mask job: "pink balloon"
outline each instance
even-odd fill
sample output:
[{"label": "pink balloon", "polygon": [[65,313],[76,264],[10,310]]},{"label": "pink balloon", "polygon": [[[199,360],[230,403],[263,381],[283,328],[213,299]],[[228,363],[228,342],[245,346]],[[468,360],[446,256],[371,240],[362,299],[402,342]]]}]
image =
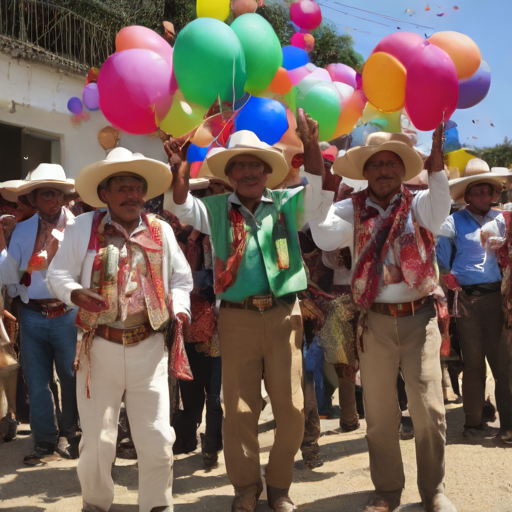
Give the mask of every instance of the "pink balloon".
[{"label": "pink balloon", "polygon": [[111,55],[101,69],[98,79],[98,86],[100,97],[100,107],[107,120],[116,127],[126,132],[134,134],[145,134],[154,132],[157,128],[155,121],[155,112],[159,119],[163,119],[170,109],[172,102],[172,98],[170,94],[171,80],[171,70],[167,62],[157,54],[149,50],[141,49],[130,49]]},{"label": "pink balloon", "polygon": [[292,84],[292,85],[296,85],[311,73],[312,72],[306,68],[308,67],[304,66],[291,70],[287,71]]},{"label": "pink balloon", "polygon": [[438,47],[425,41],[422,45],[416,49],[415,54],[408,67],[406,89],[405,105],[410,120],[417,129],[424,131],[434,130],[442,121],[444,112],[444,119],[448,120],[455,110],[457,106],[459,91],[459,84],[455,65],[447,53]]},{"label": "pink balloon", "polygon": [[415,55],[414,50],[426,40],[418,34],[406,32],[395,32],[383,38],[374,49],[372,53],[381,52],[386,52],[396,58],[407,68]]},{"label": "pink balloon", "polygon": [[121,29],[116,36],[116,51],[119,52],[131,49],[145,49],[150,50],[158,54],[170,65],[172,65],[172,61],[173,49],[165,39],[151,29],[141,26],[128,26]]},{"label": "pink balloon", "polygon": [[303,33],[297,32],[292,36],[291,41],[291,45],[301,49],[305,50],[306,46],[306,42]]},{"label": "pink balloon", "polygon": [[340,82],[348,85],[354,88],[357,86],[356,79],[356,71],[348,66],[340,63],[334,64],[329,64],[326,68],[330,75],[333,82]]},{"label": "pink balloon", "polygon": [[313,30],[319,27],[322,21],[322,16],[320,6],[312,0],[300,0],[290,5],[290,13],[292,22],[296,24],[300,28],[306,30]]}]

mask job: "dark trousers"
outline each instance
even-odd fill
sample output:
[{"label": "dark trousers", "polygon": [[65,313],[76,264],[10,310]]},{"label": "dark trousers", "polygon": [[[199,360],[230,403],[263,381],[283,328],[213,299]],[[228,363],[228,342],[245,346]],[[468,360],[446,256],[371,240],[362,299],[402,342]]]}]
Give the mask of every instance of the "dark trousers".
[{"label": "dark trousers", "polygon": [[186,342],[185,346],[194,379],[190,381],[179,380],[179,386],[183,407],[183,411],[178,411],[173,419],[173,425],[176,435],[176,439],[173,449],[174,453],[187,453],[197,448],[197,428],[201,424],[204,407],[206,401],[206,429],[203,449],[204,453],[215,453],[222,450],[222,425],[223,413],[220,400],[221,380],[221,358],[208,356],[195,350],[195,344]]},{"label": "dark trousers", "polygon": [[509,358],[506,342],[506,338],[503,334],[503,324],[502,301],[501,293],[499,291],[476,297],[460,293],[460,300],[468,314],[457,319],[463,360],[463,380],[462,389],[464,401],[463,405],[466,419],[465,426],[470,427],[479,426],[482,420],[482,409],[485,401],[486,357],[496,382],[495,394],[497,407],[500,418],[501,429],[508,430],[512,428],[512,395],[510,389],[508,370]]}]

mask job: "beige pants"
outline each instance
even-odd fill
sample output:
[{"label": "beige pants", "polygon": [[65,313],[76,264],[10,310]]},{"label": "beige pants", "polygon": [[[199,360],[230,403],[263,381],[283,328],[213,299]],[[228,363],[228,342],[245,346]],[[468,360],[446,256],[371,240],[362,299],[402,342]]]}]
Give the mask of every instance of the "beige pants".
[{"label": "beige pants", "polygon": [[114,484],[111,473],[112,465],[115,459],[120,405],[124,397],[133,440],[138,453],[139,483],[139,512],[150,512],[153,507],[172,505],[172,448],[175,438],[174,432],[170,424],[170,407],[167,374],[167,357],[162,334],[156,334],[134,346],[124,346],[95,337],[92,344],[90,398],[86,395],[87,362],[82,352],[81,367],[77,375],[77,400],[83,434],[80,446],[78,470],[85,510],[108,512],[114,498]]},{"label": "beige pants", "polygon": [[377,492],[383,498],[400,495],[405,485],[405,479],[399,443],[399,425],[401,416],[397,395],[397,376],[400,365],[405,382],[408,400],[408,407],[414,424],[418,478],[418,486],[422,500],[429,506],[435,494],[444,491],[445,457],[445,439],[446,427],[442,388],[440,357],[441,340],[434,305],[428,302],[413,316],[397,318],[372,312],[368,313],[368,328],[364,336],[365,351],[360,354],[360,366],[367,426],[367,439],[369,451],[371,477]]},{"label": "beige pants", "polygon": [[265,475],[267,485],[282,489],[290,488],[292,480],[294,457],[301,444],[304,428],[302,378],[302,320],[299,306],[298,302],[290,305],[280,305],[263,313],[255,311],[221,308],[219,316],[219,333],[225,410],[224,435],[224,446],[227,474],[238,494],[258,494],[262,488],[259,458],[258,423],[262,405],[261,390],[261,381],[263,373],[277,426],[275,440],[270,455]]}]

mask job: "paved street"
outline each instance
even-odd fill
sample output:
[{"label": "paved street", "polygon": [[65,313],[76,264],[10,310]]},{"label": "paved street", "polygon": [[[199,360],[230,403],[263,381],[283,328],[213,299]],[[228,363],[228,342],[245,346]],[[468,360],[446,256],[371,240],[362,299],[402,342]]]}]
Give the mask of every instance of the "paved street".
[{"label": "paved street", "polygon": [[[324,466],[313,471],[306,469],[298,455],[296,459],[294,481],[291,494],[301,512],[357,512],[363,509],[372,489],[369,471],[363,420],[361,430],[344,435],[335,431],[339,420],[322,420],[323,435],[321,441]],[[483,441],[469,446],[461,435],[463,421],[462,406],[448,405],[447,491],[460,512],[512,512],[512,448],[496,440]],[[0,445],[0,509],[4,512],[79,512],[81,508],[80,490],[75,468],[76,461],[55,461],[44,467],[29,468],[22,463],[22,459],[31,449],[31,437],[21,435],[19,441]],[[202,461],[200,453],[176,457],[174,477],[175,512],[226,512],[230,510],[232,491],[227,478],[223,458],[218,469],[206,473],[202,468]],[[136,512],[137,468],[136,461],[117,460],[113,470],[116,487],[116,500],[110,512]],[[419,496],[416,489],[415,452],[413,441],[401,441],[407,481],[401,510],[405,512],[420,512]],[[262,464],[266,463],[274,432],[269,431],[260,435]],[[261,500],[256,512],[270,511],[265,502]]]}]

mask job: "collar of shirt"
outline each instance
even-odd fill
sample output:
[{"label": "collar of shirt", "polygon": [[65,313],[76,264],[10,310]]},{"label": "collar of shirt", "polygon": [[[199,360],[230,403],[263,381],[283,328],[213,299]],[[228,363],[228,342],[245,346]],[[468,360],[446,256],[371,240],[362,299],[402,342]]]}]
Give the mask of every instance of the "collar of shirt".
[{"label": "collar of shirt", "polygon": [[366,206],[375,208],[379,212],[380,216],[385,218],[390,214],[395,202],[402,196],[401,190],[392,198],[388,206],[385,210],[379,205],[369,196],[367,198],[365,202]]},{"label": "collar of shirt", "polygon": [[489,222],[495,219],[500,213],[499,211],[490,209],[485,216],[482,216],[478,214],[471,211],[468,206],[465,207],[466,211],[472,218],[478,222],[480,226],[482,226],[488,222]]},{"label": "collar of shirt", "polygon": [[139,217],[139,224],[131,234],[128,234],[126,230],[122,226],[116,222],[112,220],[109,210],[108,209],[103,222],[104,226],[107,226],[109,224],[117,230],[124,236],[128,239],[137,233],[146,229],[146,226],[141,217]]},{"label": "collar of shirt", "polygon": [[266,196],[266,191],[261,198],[261,201],[256,210],[254,214],[250,211],[243,205],[238,197],[234,191],[228,198],[228,204],[230,209],[233,204],[240,205],[240,212],[247,223],[248,223],[252,220],[256,221],[256,224],[259,225],[259,221],[256,219],[256,215],[263,204],[274,204],[274,201],[270,198]]}]

